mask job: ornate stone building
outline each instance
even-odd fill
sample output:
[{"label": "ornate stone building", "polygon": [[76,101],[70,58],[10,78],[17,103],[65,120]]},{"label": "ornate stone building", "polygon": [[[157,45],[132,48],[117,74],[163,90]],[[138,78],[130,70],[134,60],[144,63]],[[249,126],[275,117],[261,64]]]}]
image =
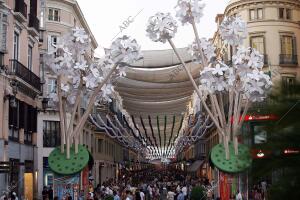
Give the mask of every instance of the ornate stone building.
[{"label": "ornate stone building", "polygon": [[245,41],[244,46],[250,46],[257,49],[261,53],[265,55],[265,70],[270,71],[273,81],[282,81],[283,87],[288,87],[296,81],[300,79],[299,56],[300,52],[300,0],[279,0],[275,1],[269,0],[231,0],[225,10],[224,15],[227,16],[237,15],[241,16],[243,20],[247,21],[248,25],[248,30],[249,36]]},{"label": "ornate stone building", "polygon": [[39,54],[38,50],[39,42],[39,16],[40,8],[37,0],[1,0],[0,3],[0,162],[0,187],[1,197],[4,193],[11,192],[15,192],[20,197],[28,199],[32,199],[36,193],[35,187],[37,174],[36,157],[35,153],[37,137],[37,114],[41,107],[38,97],[41,93],[41,86],[39,64]]}]

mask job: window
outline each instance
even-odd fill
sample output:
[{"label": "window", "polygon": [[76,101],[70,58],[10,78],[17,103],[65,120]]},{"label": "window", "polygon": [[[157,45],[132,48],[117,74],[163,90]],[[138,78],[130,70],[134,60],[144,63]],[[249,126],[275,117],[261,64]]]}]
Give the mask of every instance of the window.
[{"label": "window", "polygon": [[55,47],[53,46],[57,45],[59,38],[57,35],[48,35],[48,52],[53,52],[55,49]]},{"label": "window", "polygon": [[286,19],[290,20],[292,17],[291,9],[286,9]]},{"label": "window", "polygon": [[279,19],[284,19],[284,8],[279,8]]},{"label": "window", "polygon": [[292,10],[287,8],[279,8],[278,10],[279,14],[277,15],[279,15],[279,19],[283,19],[290,20],[292,19]]},{"label": "window", "polygon": [[60,21],[60,17],[59,15],[60,13],[58,9],[50,8],[49,7],[48,16],[48,20],[52,21],[56,21],[58,22]]},{"label": "window", "polygon": [[18,60],[19,58],[19,33],[15,32],[14,33],[14,43],[13,45],[14,49],[13,54],[14,52],[13,56],[13,59]]},{"label": "window", "polygon": [[[11,106],[13,105],[9,104],[9,139],[15,141],[19,141],[19,108],[19,101],[15,99],[13,100],[16,101],[16,106]],[[16,98],[14,97],[9,97],[12,98]]]},{"label": "window", "polygon": [[250,21],[252,20],[263,19],[263,10],[262,8],[258,8],[256,9],[250,9],[249,12],[249,17]]},{"label": "window", "polygon": [[57,45],[58,40],[57,37],[58,36],[53,36],[52,34],[51,39],[51,44],[53,45]]},{"label": "window", "polygon": [[28,68],[31,72],[32,70],[32,53],[33,49],[32,46],[29,45],[28,48]]},{"label": "window", "polygon": [[253,126],[254,138],[254,144],[259,144],[266,143],[267,141],[267,133],[265,129],[265,126],[259,125],[255,125]]},{"label": "window", "polygon": [[282,76],[282,83],[283,91],[289,94],[290,94],[294,93],[296,81],[296,78],[291,76]]},{"label": "window", "polygon": [[264,9],[261,8],[257,9],[257,19],[263,19],[263,10]]},{"label": "window", "polygon": [[256,10],[252,9],[250,11],[250,20],[255,20],[255,11]]},{"label": "window", "polygon": [[48,81],[47,87],[49,88],[47,88],[48,94],[52,93],[56,93],[57,81],[57,80],[53,78],[49,78]]},{"label": "window", "polygon": [[103,145],[103,139],[98,139],[98,153],[102,153]]},{"label": "window", "polygon": [[295,42],[295,38],[293,36],[289,36],[286,35],[282,36],[281,37],[281,54],[288,55],[293,55],[295,51],[295,47],[294,47]]},{"label": "window", "polygon": [[43,121],[43,146],[46,147],[55,147],[60,145],[60,122],[58,121]]},{"label": "window", "polygon": [[9,159],[10,165],[11,170],[9,176],[9,181],[10,185],[11,185],[15,186],[11,192],[13,191],[17,193],[18,195],[18,189],[19,191],[20,184],[18,184],[20,181],[19,174],[20,176],[20,161],[19,159],[15,159],[11,158]]},{"label": "window", "polygon": [[3,26],[1,27],[0,28],[0,50],[2,51],[6,51],[7,41],[7,34],[8,22],[8,18],[6,14],[0,13],[0,22],[1,22],[0,26]]},{"label": "window", "polygon": [[24,143],[28,144],[32,144],[32,133],[38,132],[37,131],[37,109],[29,105],[24,102],[15,99],[16,103],[15,106],[9,106],[9,139],[15,141],[19,141],[19,130],[22,129],[24,130]]},{"label": "window", "polygon": [[250,43],[251,47],[255,49],[261,53],[261,54],[265,54],[264,45],[264,37],[262,36],[254,36],[250,38]]}]

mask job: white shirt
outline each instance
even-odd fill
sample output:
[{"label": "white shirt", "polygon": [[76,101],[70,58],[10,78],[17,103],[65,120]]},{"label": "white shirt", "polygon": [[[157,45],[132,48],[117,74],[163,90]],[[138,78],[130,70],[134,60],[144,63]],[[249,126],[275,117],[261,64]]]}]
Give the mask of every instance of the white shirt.
[{"label": "white shirt", "polygon": [[178,185],[176,189],[177,193],[181,192],[180,191],[180,186]]},{"label": "white shirt", "polygon": [[141,200],[145,200],[145,195],[141,190],[140,193]]},{"label": "white shirt", "polygon": [[242,196],[241,193],[238,193],[236,196],[236,200],[242,200]]},{"label": "white shirt", "polygon": [[174,200],[175,194],[173,191],[169,191],[167,194],[167,200]]},{"label": "white shirt", "polygon": [[151,197],[152,195],[152,190],[151,186],[148,186],[148,190]]},{"label": "white shirt", "polygon": [[182,189],[182,191],[185,197],[187,194],[187,188],[184,186]]}]

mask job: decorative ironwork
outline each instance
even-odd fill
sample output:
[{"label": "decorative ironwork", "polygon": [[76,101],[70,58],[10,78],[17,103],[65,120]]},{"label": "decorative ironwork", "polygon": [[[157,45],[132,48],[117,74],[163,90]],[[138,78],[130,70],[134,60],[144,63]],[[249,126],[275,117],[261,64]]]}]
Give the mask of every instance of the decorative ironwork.
[{"label": "decorative ironwork", "polygon": [[297,55],[287,54],[280,54],[280,64],[288,64],[297,65],[298,63],[298,59]]},{"label": "decorative ironwork", "polygon": [[14,11],[17,12],[21,13],[23,16],[23,17],[27,19],[27,6],[25,2],[23,1],[25,0],[15,0],[15,7]]},{"label": "decorative ironwork", "polygon": [[10,64],[11,68],[10,69],[13,75],[15,75],[23,80],[36,89],[40,91],[41,91],[41,85],[40,83],[41,81],[39,77],[27,68],[21,63],[18,61],[14,59],[12,59],[11,61],[10,59]]},{"label": "decorative ironwork", "polygon": [[40,22],[36,15],[34,15],[30,13],[29,16],[29,25],[28,23],[29,27],[30,27],[34,28],[38,33],[39,31],[39,24]]}]

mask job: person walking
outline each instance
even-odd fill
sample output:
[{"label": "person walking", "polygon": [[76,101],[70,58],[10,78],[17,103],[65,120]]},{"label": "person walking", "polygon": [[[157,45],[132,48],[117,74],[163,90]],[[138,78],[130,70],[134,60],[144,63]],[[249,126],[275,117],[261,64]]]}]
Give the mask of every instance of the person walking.
[{"label": "person walking", "polygon": [[180,191],[179,196],[178,194],[177,200],[185,200],[185,197],[182,191]]},{"label": "person walking", "polygon": [[115,200],[120,200],[120,198],[117,192],[118,191],[113,191],[114,199]]},{"label": "person walking", "polygon": [[236,196],[236,200],[242,200],[242,195],[240,191],[238,189]]}]

